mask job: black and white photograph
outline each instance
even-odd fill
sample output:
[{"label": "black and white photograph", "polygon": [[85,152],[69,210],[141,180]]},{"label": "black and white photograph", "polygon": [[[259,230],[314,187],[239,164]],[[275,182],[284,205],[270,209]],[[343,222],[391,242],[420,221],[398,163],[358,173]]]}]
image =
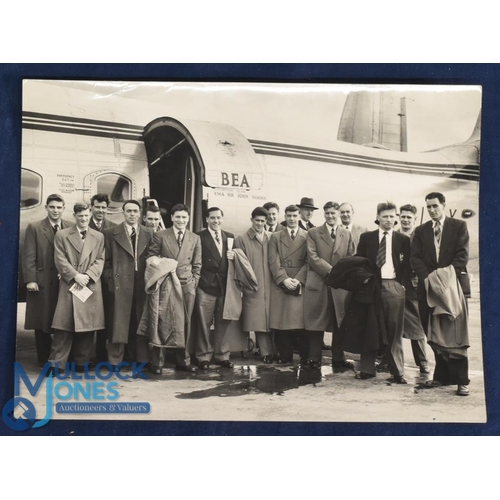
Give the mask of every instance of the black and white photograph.
[{"label": "black and white photograph", "polygon": [[18,405],[11,409],[14,427],[20,415],[41,425],[51,420],[199,421],[485,423],[486,417],[480,307],[479,258],[479,190],[482,90],[478,85],[384,85],[292,83],[142,82],[26,79],[23,83],[18,307],[16,333],[16,379],[19,383]]}]

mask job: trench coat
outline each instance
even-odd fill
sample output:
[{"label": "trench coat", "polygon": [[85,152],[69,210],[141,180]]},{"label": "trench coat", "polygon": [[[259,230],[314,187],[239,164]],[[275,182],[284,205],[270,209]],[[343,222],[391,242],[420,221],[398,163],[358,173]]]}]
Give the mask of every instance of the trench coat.
[{"label": "trench coat", "polygon": [[253,292],[243,289],[242,315],[243,331],[266,332],[270,331],[270,307],[271,273],[269,267],[269,257],[268,250],[270,237],[271,233],[264,231],[262,243],[252,227],[249,230],[236,238],[235,243],[235,248],[240,248],[246,255],[255,274],[258,285],[257,290]]},{"label": "trench coat", "polygon": [[103,280],[108,297],[106,301],[106,319],[108,336],[111,343],[128,343],[128,337],[132,310],[134,307],[137,321],[141,318],[146,298],[144,275],[146,266],[146,255],[153,237],[153,230],[139,224],[137,247],[137,262],[138,270],[135,271],[133,250],[124,225],[124,222],[114,227],[104,230],[106,254],[103,276]]},{"label": "trench coat", "polygon": [[307,259],[308,265],[304,296],[304,321],[306,330],[334,332],[334,307],[337,326],[340,326],[345,314],[345,308],[348,292],[342,289],[332,289],[327,286],[325,281],[333,268],[340,259],[354,255],[354,244],[350,232],[341,226],[337,227],[335,241],[330,236],[331,228],[326,224],[310,229],[307,234]]},{"label": "trench coat", "polygon": [[[58,272],[54,260],[54,232],[49,220],[45,219],[29,224],[26,229],[22,258],[22,266],[24,283],[36,282],[39,287],[39,292],[27,292],[27,298],[25,324],[25,329],[42,330],[47,333],[51,332],[53,318],[57,303],[59,286]],[[61,219],[59,223],[61,230],[71,227],[72,223]]]},{"label": "trench coat", "polygon": [[[54,241],[55,253],[55,264],[61,276],[57,305],[52,324],[54,329],[70,332],[88,332],[104,329],[105,322],[101,283],[101,277],[104,265],[104,238],[102,234],[88,227],[85,240],[81,238],[80,233],[76,226],[56,232]],[[68,290],[75,283],[74,278],[77,274],[86,274],[92,279],[87,286],[93,293],[84,303]]]},{"label": "trench coat", "polygon": [[272,234],[269,243],[269,265],[272,277],[271,288],[270,319],[270,329],[287,330],[304,329],[304,294],[296,296],[287,294],[278,286],[288,278],[296,278],[303,286],[306,282],[307,270],[307,249],[306,240],[307,232],[299,227],[293,241],[287,229]]}]

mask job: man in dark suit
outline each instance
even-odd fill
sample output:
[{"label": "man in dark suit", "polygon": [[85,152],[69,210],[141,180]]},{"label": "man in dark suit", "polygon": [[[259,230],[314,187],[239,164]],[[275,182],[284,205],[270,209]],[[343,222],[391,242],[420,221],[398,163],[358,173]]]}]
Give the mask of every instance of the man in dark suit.
[{"label": "man in dark suit", "polygon": [[[98,193],[91,198],[91,216],[89,226],[92,229],[102,233],[104,230],[115,226],[116,224],[106,219],[106,214],[110,201],[107,194]],[[107,336],[105,329],[96,332],[96,343],[95,350],[96,364],[100,362],[107,362],[106,340]]]},{"label": "man in dark suit", "polygon": [[147,227],[153,230],[154,234],[163,229],[160,225],[161,221],[161,213],[159,208],[154,205],[149,205],[145,210],[145,214],[143,218],[144,224]]},{"label": "man in dark suit", "polygon": [[[89,228],[89,221],[91,213],[90,206],[84,203],[75,203],[74,208],[74,214],[76,225],[58,232],[55,236],[55,264],[61,276],[57,305],[52,325],[55,330],[49,361],[53,367],[57,366],[64,371],[71,350],[77,371],[84,371],[84,364],[88,363],[93,343],[94,331],[103,329],[105,321],[101,285],[101,276],[104,265],[104,236],[99,232]],[[70,291],[74,286],[79,291],[85,290],[93,293],[84,302]]]},{"label": "man in dark suit", "polygon": [[[109,363],[114,366],[122,362],[125,354],[125,346],[128,346],[130,361],[148,361],[147,346],[138,346],[142,339],[136,339],[136,334],[146,298],[145,285],[145,279],[146,255],[153,237],[152,230],[143,226],[139,223],[141,211],[140,203],[135,200],[127,200],[123,205],[124,223],[104,230],[105,242],[105,265],[102,279],[107,289],[108,297],[106,301],[106,329],[108,336],[108,342],[107,346]],[[137,359],[145,356],[146,359]]]},{"label": "man in dark suit", "polygon": [[354,214],[354,210],[351,204],[345,202],[340,205],[340,215],[342,223],[342,226],[350,232],[356,249],[359,242],[360,236],[363,233],[367,231],[367,228],[353,223],[352,218]]},{"label": "man in dark suit", "polygon": [[[191,339],[191,318],[195,302],[197,285],[200,279],[202,260],[201,238],[187,229],[190,215],[189,206],[182,204],[177,204],[172,208],[171,215],[173,227],[157,232],[146,257],[158,256],[176,260],[178,264],[176,272],[182,287],[183,293],[185,317],[185,348],[175,349],[176,369],[191,372],[196,371],[196,367],[191,365],[190,354],[190,348],[193,343]],[[159,374],[164,363],[165,348],[153,347],[150,354],[151,364],[151,370],[155,373]]]},{"label": "man in dark suit", "polygon": [[[213,357],[216,364],[226,368],[233,368],[233,363],[229,360],[230,356],[229,342],[227,337],[230,321],[223,319],[223,311],[229,260],[235,259],[231,248],[234,242],[234,235],[222,230],[223,216],[222,210],[217,207],[208,208],[206,221],[209,227],[198,234],[201,240],[202,252],[202,262],[201,275],[197,290],[195,307],[199,325],[196,342],[196,357],[201,369],[207,369]],[[210,326],[214,323],[213,342],[211,338]]]},{"label": "man in dark suit", "polygon": [[265,229],[269,232],[274,233],[272,232],[280,231],[285,227],[278,222],[279,213],[280,209],[278,204],[274,202],[268,202],[263,205],[263,208],[267,210],[268,214],[266,225]]},{"label": "man in dark suit", "polygon": [[73,224],[61,218],[65,207],[64,199],[59,194],[52,194],[47,197],[45,208],[47,215],[45,219],[29,224],[26,229],[22,259],[23,278],[27,289],[27,297],[25,323],[25,329],[35,329],[35,339],[38,363],[43,364],[48,360],[50,354],[52,341],[52,322],[57,303],[59,284],[58,273],[54,260],[54,237],[57,231],[70,227]]},{"label": "man in dark suit", "polygon": [[[409,283],[411,274],[410,257],[410,238],[393,230],[396,222],[396,207],[393,203],[387,202],[377,205],[377,221],[379,229],[361,234],[356,255],[369,259],[373,267],[377,272],[377,277],[380,281],[381,287],[381,307],[384,320],[388,343],[387,348],[387,359],[392,377],[388,380],[402,385],[408,383],[404,377],[403,331],[405,302],[405,289],[404,285]],[[360,371],[355,377],[359,379],[367,379],[375,376],[375,364],[377,351],[361,353]]]},{"label": "man in dark suit", "polygon": [[[416,228],[412,242],[411,257],[412,266],[418,277],[418,283],[417,292],[420,316],[424,330],[429,336],[429,317],[432,311],[427,302],[427,293],[425,287],[425,280],[433,271],[453,265],[458,279],[461,273],[466,273],[466,268],[468,261],[468,253],[469,237],[466,222],[445,216],[446,198],[441,192],[431,192],[425,198],[428,212],[432,220]],[[450,355],[442,350],[438,350],[432,345],[435,356],[436,364],[433,379],[429,384],[442,385],[450,383],[458,383],[458,395],[469,395],[468,361],[466,354],[459,356]]]}]

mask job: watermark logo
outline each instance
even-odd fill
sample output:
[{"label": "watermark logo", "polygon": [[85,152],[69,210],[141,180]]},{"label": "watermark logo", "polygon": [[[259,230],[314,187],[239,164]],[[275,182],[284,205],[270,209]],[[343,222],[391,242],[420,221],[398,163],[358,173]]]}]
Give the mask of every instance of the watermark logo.
[{"label": "watermark logo", "polygon": [[[49,422],[52,417],[55,405],[55,413],[81,413],[150,413],[150,404],[146,402],[120,402],[119,384],[118,380],[141,379],[148,379],[142,371],[147,363],[123,363],[113,366],[108,363],[99,363],[92,373],[86,363],[82,373],[76,371],[75,363],[67,363],[63,369],[57,368],[52,368],[50,364],[46,363],[34,382],[31,380],[21,364],[17,362],[14,365],[14,398],[8,401],[3,408],[2,415],[4,422],[13,430],[22,431],[43,426]],[[26,397],[21,397],[22,387],[34,398],[45,390],[45,414],[41,419],[37,419],[35,404]]]}]

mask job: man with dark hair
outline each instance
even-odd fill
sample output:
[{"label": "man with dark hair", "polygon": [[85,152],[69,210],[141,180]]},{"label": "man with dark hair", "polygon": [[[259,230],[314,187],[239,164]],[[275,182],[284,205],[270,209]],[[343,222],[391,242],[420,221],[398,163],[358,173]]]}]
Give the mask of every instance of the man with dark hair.
[{"label": "man with dark hair", "polygon": [[[197,338],[196,357],[201,369],[208,369],[212,357],[217,365],[227,368],[233,368],[233,363],[229,360],[230,350],[227,336],[231,321],[223,319],[223,314],[228,268],[228,260],[234,260],[234,254],[232,248],[235,239],[233,234],[222,230],[223,216],[223,211],[217,207],[208,208],[206,220],[209,226],[198,234],[201,240],[202,252],[202,264],[200,280],[197,287],[195,308],[199,325]],[[210,326],[214,323],[213,342],[211,338]]]},{"label": "man with dark hair", "polygon": [[[456,287],[456,280],[467,273],[469,236],[466,222],[445,216],[446,200],[444,194],[437,192],[431,192],[425,198],[428,212],[431,220],[417,227],[413,237],[411,253],[411,263],[418,277],[417,293],[418,297],[420,317],[430,345],[434,352],[436,363],[433,380],[428,383],[432,386],[458,384],[457,394],[463,396],[469,395],[468,361],[467,356],[468,341],[467,320],[467,305],[460,285]],[[451,322],[448,316],[446,320],[452,331],[443,330],[439,332],[429,327],[430,323],[436,324],[440,319],[432,314],[434,309],[429,306],[430,294],[432,290],[430,276],[447,270],[456,277],[444,284],[449,294],[453,288],[461,305],[461,311]],[[426,289],[426,279],[430,288]]]},{"label": "man with dark hair", "polygon": [[91,206],[92,216],[89,225],[90,228],[101,232],[110,227],[114,227],[116,224],[106,219],[106,214],[110,201],[108,195],[99,193],[95,195],[91,198]]},{"label": "man with dark hair", "polygon": [[248,259],[257,279],[258,287],[256,291],[243,290],[242,313],[243,330],[247,332],[253,331],[255,333],[263,363],[269,364],[273,362],[274,355],[273,335],[270,330],[270,294],[271,276],[269,268],[268,248],[270,234],[265,231],[265,227],[268,216],[267,210],[262,207],[256,207],[251,214],[251,226],[248,231],[236,238],[235,247],[242,249]]},{"label": "man with dark hair", "polygon": [[[175,349],[176,368],[184,371],[193,372],[197,369],[191,365],[190,353],[195,350],[194,341],[194,336],[192,336],[191,319],[196,297],[196,289],[201,276],[202,254],[200,237],[187,229],[190,215],[189,206],[182,204],[175,204],[171,211],[171,216],[173,227],[157,232],[146,257],[158,256],[176,260],[178,262],[176,273],[182,286],[185,317],[185,348]],[[160,373],[164,362],[165,348],[153,347],[150,354],[151,364],[151,370],[155,373]]]},{"label": "man with dark hair", "polygon": [[347,297],[347,291],[340,289],[331,289],[326,285],[325,280],[340,259],[354,255],[354,246],[351,235],[348,230],[338,225],[339,219],[339,204],[329,201],[324,206],[325,225],[310,229],[307,234],[307,277],[304,295],[305,326],[310,344],[310,360],[312,365],[320,366],[324,331],[333,332],[332,353],[332,362],[335,372],[342,372],[354,367],[346,362],[343,347],[343,339],[340,335],[339,328],[345,313],[345,305]]},{"label": "man with dark hair", "polygon": [[[101,283],[101,276],[104,265],[104,236],[99,232],[88,227],[91,214],[90,205],[83,203],[75,203],[74,210],[75,226],[59,231],[55,236],[55,264],[61,276],[57,305],[52,325],[55,330],[49,361],[53,367],[58,367],[63,370],[71,350],[77,371],[83,371],[85,363],[88,363],[93,343],[94,331],[103,329],[105,322]],[[84,301],[77,295],[83,291],[92,293]]]},{"label": "man with dark hair", "polygon": [[[107,229],[116,225],[115,223],[106,219],[107,208],[110,202],[108,194],[98,193],[91,198],[91,215],[89,226],[92,229],[102,232]],[[107,361],[106,339],[107,337],[106,330],[96,331],[96,345],[95,349],[96,363]]]},{"label": "man with dark hair", "polygon": [[[416,289],[418,281],[416,273],[412,271],[411,279],[406,290],[404,329],[403,337],[411,340],[412,351],[415,362],[419,368],[421,373],[429,373],[428,362],[426,354],[426,337],[421,323],[418,306],[417,293]],[[399,217],[401,225],[400,232],[410,238],[410,243],[413,239],[416,220],[417,208],[413,205],[407,204],[400,207]]]},{"label": "man with dark hair", "polygon": [[161,220],[161,215],[159,207],[152,205],[147,205],[146,212],[143,218],[144,224],[147,227],[153,230],[154,234],[155,233],[161,230],[160,224]]},{"label": "man with dark hair", "polygon": [[42,220],[28,224],[26,230],[23,248],[22,262],[23,278],[26,284],[27,296],[25,323],[25,328],[35,330],[35,338],[37,357],[39,364],[47,362],[51,350],[52,336],[52,322],[57,303],[59,284],[58,273],[54,260],[54,236],[59,230],[71,227],[71,222],[61,219],[65,206],[64,198],[57,194],[52,194],[47,197],[45,208],[48,216]]},{"label": "man with dark hair", "polygon": [[353,207],[350,203],[343,202],[339,208],[342,225],[345,229],[349,230],[353,239],[354,245],[356,249],[358,244],[359,243],[360,235],[368,230],[367,228],[353,223],[352,217],[355,213]]},{"label": "man with dark hair", "polygon": [[272,232],[281,231],[284,227],[278,221],[279,213],[280,209],[278,204],[274,202],[268,202],[263,205],[263,207],[268,213],[266,229],[268,232]]},{"label": "man with dark hair", "polygon": [[304,331],[304,300],[303,287],[306,282],[307,270],[307,249],[306,240],[307,232],[299,227],[299,208],[295,205],[286,206],[285,213],[287,227],[282,231],[272,234],[269,244],[269,266],[272,276],[270,314],[270,327],[275,329],[275,340],[278,353],[278,363],[283,364],[293,362],[293,342],[297,339],[301,363],[306,367],[309,363],[309,341]]},{"label": "man with dark hair", "polygon": [[[403,329],[405,298],[405,285],[407,286],[410,280],[411,269],[410,262],[410,239],[406,236],[393,230],[396,220],[396,206],[390,202],[377,204],[377,221],[379,229],[361,234],[356,255],[367,258],[370,262],[381,287],[381,307],[388,344],[386,352],[390,371],[392,377],[388,380],[399,384],[408,383],[404,377]],[[377,350],[366,352],[361,352],[360,372],[355,375],[357,379],[367,379],[375,376],[375,365]]]},{"label": "man with dark hair", "polygon": [[146,255],[153,237],[152,230],[140,225],[141,204],[135,200],[126,200],[123,205],[124,222],[104,231],[105,241],[105,263],[103,277],[103,281],[106,285],[108,296],[106,303],[106,319],[108,339],[108,362],[114,366],[123,361],[125,353],[125,346],[128,345],[130,361],[137,360],[137,342],[136,335],[138,324],[143,310],[146,297],[144,276],[146,264]]}]

